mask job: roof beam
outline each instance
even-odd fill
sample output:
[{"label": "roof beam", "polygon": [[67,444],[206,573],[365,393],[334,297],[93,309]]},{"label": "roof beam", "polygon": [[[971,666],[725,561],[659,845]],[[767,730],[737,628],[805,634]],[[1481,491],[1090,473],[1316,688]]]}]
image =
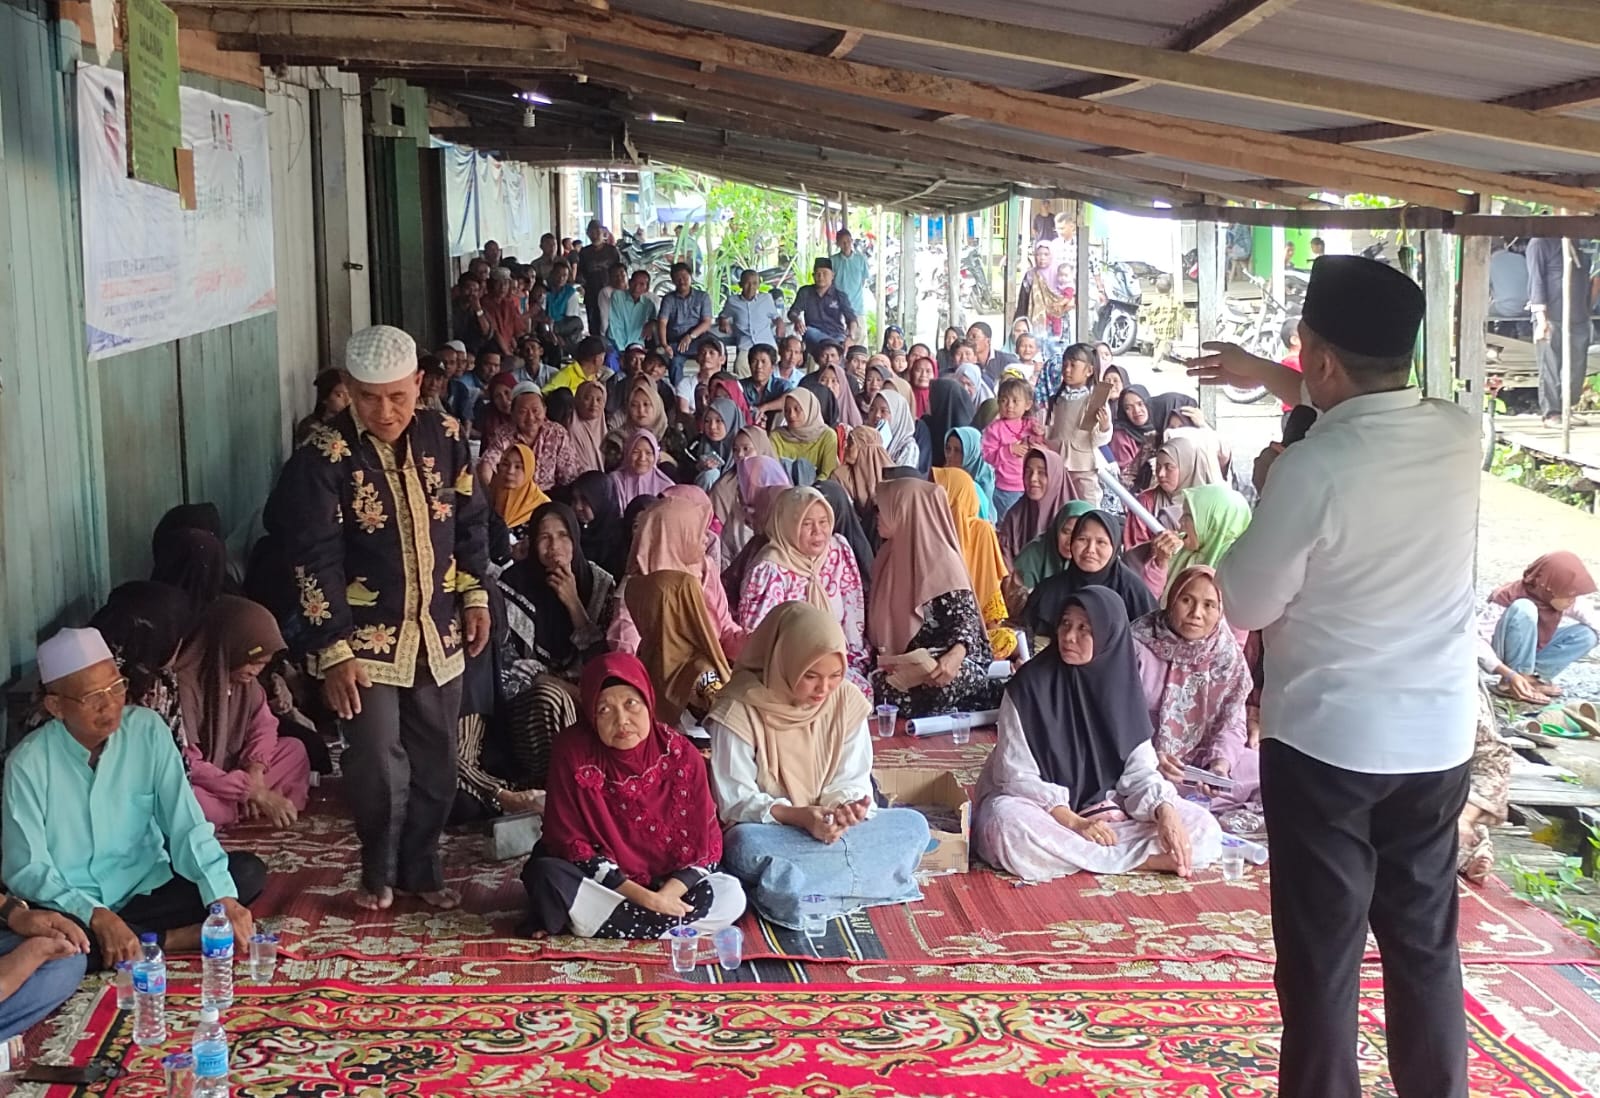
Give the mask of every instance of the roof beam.
[{"label": "roof beam", "polygon": [[1309,72],[1193,54],[904,6],[881,0],[695,0],[708,6],[778,17],[814,26],[864,31],[878,37],[971,52],[998,58],[1025,56],[1038,63],[1359,116],[1371,119],[1560,150],[1600,149],[1600,122],[1555,116],[1539,116],[1523,110],[1386,87]]},{"label": "roof beam", "polygon": [[958,103],[974,118],[1081,141],[1115,145],[1268,177],[1289,179],[1322,190],[1380,193],[1405,202],[1457,210],[1471,204],[1458,190],[1515,196],[1583,210],[1600,207],[1600,194],[1513,176],[1352,147],[1336,148],[1284,135],[1005,88],[918,71],[890,69],[846,60],[820,66],[813,55],[767,46],[713,32],[619,14],[589,15],[554,6],[518,7],[486,0],[452,0],[462,10],[497,12],[516,21],[556,28],[581,37],[762,74],[770,78],[932,110]]},{"label": "roof beam", "polygon": [[1566,42],[1600,46],[1600,22],[1596,22],[1594,5],[1585,0],[1365,0],[1380,7],[1429,15],[1499,30],[1524,33]]},{"label": "roof beam", "polygon": [[432,44],[470,46],[501,50],[523,50],[544,53],[567,49],[567,36],[560,31],[526,26],[507,26],[486,22],[335,13],[282,10],[253,11],[220,9],[206,10],[190,7],[179,9],[181,26],[224,34],[356,40],[378,43],[405,43],[420,47]]},{"label": "roof beam", "polygon": [[863,36],[862,32],[854,30],[840,30],[831,41],[815,51],[820,55],[835,59],[844,59],[859,44]]},{"label": "roof beam", "polygon": [[294,63],[307,62],[381,62],[411,68],[455,68],[510,71],[524,74],[571,69],[574,65],[566,52],[535,51],[428,43],[420,56],[417,43],[377,42],[367,39],[335,38],[316,38],[304,36],[224,33],[217,36],[218,48],[227,51],[249,52]]},{"label": "roof beam", "polygon": [[[1164,48],[1174,51],[1200,55],[1209,55],[1255,27],[1269,17],[1291,5],[1296,0],[1225,0],[1219,6],[1179,30]],[[1099,76],[1090,80],[1050,90],[1054,93],[1086,98],[1119,95],[1149,86],[1149,81],[1117,77]]]},{"label": "roof beam", "polygon": [[1063,166],[1090,174],[1084,184],[1116,189],[1129,179],[1186,192],[1202,192],[1246,202],[1259,202],[1275,205],[1322,205],[1282,191],[1159,168],[1134,161],[1127,162],[1061,149],[1044,141],[1018,135],[998,134],[927,123],[875,107],[829,105],[827,112],[818,112],[816,103],[778,84],[742,73],[722,71],[710,78],[664,60],[645,59],[618,49],[585,43],[574,43],[574,52],[587,68],[622,86],[648,86],[650,80],[718,92],[736,101],[722,104],[741,109],[758,102],[808,116],[824,113],[830,119],[840,119],[939,142],[1032,158],[1050,166]]},{"label": "roof beam", "polygon": [[[1573,109],[1600,103],[1600,78],[1587,78],[1563,84],[1516,93],[1494,100],[1495,104],[1516,107],[1541,113]],[[1361,125],[1295,132],[1295,136],[1341,144],[1396,140],[1431,132],[1420,128],[1395,125],[1391,123],[1370,123]]]},{"label": "roof beam", "polygon": [[[935,145],[850,120],[848,115],[833,111],[799,113],[796,100],[781,93],[771,85],[747,86],[744,78],[724,76],[717,88],[704,90],[641,74],[637,65],[626,71],[590,64],[584,68],[597,81],[625,83],[671,101],[716,113],[722,118],[746,116],[809,131],[812,140],[830,144],[844,139],[837,147],[857,147],[869,153],[890,150],[925,163],[960,163],[997,169],[1014,182],[1032,182],[1088,194],[1115,194],[1125,200],[1160,200],[1177,205],[1201,200],[1198,192],[1103,177],[1061,168],[1057,164],[1005,156],[986,135],[972,134],[973,145],[947,138]],[[938,148],[949,148],[948,155],[937,155]]]}]

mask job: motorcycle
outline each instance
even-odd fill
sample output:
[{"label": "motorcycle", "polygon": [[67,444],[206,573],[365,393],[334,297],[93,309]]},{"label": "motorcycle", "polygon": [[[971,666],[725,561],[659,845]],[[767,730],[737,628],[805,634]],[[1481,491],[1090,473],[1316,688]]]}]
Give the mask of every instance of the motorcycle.
[{"label": "motorcycle", "polygon": [[674,243],[671,239],[647,241],[638,233],[624,230],[617,246],[623,262],[630,271],[644,269],[650,274],[650,292],[658,296],[672,289],[670,273]]},{"label": "motorcycle", "polygon": [[992,312],[1003,311],[1004,305],[995,294],[989,279],[987,264],[976,249],[969,249],[963,257],[960,269],[961,288],[960,301],[965,310],[973,312]]},{"label": "motorcycle", "polygon": [[1132,351],[1138,343],[1138,315],[1143,296],[1143,289],[1135,270],[1129,263],[1121,261],[1097,264],[1096,279],[1102,298],[1094,330],[1096,339],[1108,343],[1114,356],[1124,355]]},{"label": "motorcycle", "polygon": [[[1261,291],[1260,305],[1255,308],[1237,305],[1232,298],[1224,298],[1218,333],[1218,340],[1235,343],[1254,355],[1279,361],[1287,349],[1282,333],[1290,320],[1298,320],[1299,306],[1280,302],[1272,296],[1267,280],[1247,274],[1247,279]],[[1242,387],[1224,384],[1221,392],[1231,402],[1243,405],[1252,404],[1266,397],[1268,392],[1265,386]]]}]

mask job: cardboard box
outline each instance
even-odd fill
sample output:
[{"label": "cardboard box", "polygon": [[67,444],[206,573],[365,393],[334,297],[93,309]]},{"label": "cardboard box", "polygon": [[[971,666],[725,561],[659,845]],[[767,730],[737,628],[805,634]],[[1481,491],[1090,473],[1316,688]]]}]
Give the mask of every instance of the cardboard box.
[{"label": "cardboard box", "polygon": [[896,807],[936,806],[952,810],[959,821],[959,831],[941,830],[930,825],[930,844],[919,865],[918,873],[934,875],[968,872],[970,856],[971,801],[961,783],[948,770],[930,769],[913,769],[874,770],[873,775],[882,794]]}]

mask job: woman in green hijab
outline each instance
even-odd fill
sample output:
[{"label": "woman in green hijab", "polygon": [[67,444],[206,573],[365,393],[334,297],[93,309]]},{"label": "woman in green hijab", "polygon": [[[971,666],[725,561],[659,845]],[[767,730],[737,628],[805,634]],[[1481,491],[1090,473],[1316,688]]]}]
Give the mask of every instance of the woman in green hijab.
[{"label": "woman in green hijab", "polygon": [[1225,484],[1210,484],[1182,490],[1183,516],[1179,532],[1184,544],[1173,556],[1167,567],[1167,580],[1163,589],[1170,588],[1170,581],[1194,565],[1214,567],[1250,525],[1252,514],[1250,504],[1240,493]]}]

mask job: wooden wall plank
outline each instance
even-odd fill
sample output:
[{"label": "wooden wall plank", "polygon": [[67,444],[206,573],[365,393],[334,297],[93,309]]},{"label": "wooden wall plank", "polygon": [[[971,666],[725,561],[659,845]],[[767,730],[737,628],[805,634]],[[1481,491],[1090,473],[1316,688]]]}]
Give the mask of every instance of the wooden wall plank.
[{"label": "wooden wall plank", "polygon": [[107,459],[105,464],[108,542],[113,583],[149,576],[150,540],[155,521],[169,508],[184,502],[182,443],[179,427],[178,372],[174,345],[162,344],[97,362],[101,395],[101,429]]}]

